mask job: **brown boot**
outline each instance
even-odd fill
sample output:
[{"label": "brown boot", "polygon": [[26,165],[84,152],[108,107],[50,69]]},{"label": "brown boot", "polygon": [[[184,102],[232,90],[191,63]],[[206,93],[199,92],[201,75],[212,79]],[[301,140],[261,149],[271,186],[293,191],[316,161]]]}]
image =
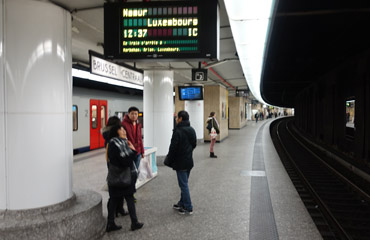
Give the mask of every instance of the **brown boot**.
[{"label": "brown boot", "polygon": [[213,158],[217,158],[217,156],[213,153],[215,152],[210,152],[210,157]]}]

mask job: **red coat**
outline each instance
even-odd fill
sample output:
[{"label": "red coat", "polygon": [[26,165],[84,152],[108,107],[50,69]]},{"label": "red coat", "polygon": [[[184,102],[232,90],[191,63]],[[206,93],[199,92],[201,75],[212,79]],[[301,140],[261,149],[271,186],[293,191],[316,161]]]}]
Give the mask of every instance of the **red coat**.
[{"label": "red coat", "polygon": [[131,120],[129,118],[127,114],[126,114],[121,124],[123,125],[125,129],[127,134],[127,138],[134,146],[138,154],[142,154],[143,157],[144,153],[144,149],[143,145],[141,129],[142,127],[140,122],[138,121],[137,120],[136,127],[136,139],[135,136],[134,131],[134,127]]}]

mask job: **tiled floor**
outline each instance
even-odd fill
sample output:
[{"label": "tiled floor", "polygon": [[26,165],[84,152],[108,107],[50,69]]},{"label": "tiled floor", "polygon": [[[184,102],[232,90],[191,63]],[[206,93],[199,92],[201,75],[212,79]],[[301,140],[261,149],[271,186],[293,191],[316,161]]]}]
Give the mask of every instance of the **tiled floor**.
[{"label": "tiled floor", "polygon": [[[267,176],[269,189],[274,216],[279,239],[322,239],[306,210],[284,169],[274,149],[268,132],[269,122],[263,126],[263,147],[265,166],[265,173],[252,171],[252,165],[254,145],[257,133],[264,122],[248,122],[247,126],[240,130],[229,130],[229,137],[222,142],[215,145],[215,153],[219,156],[216,160],[209,158],[209,143],[200,143],[194,151],[195,166],[190,175],[189,186],[195,214],[188,216],[179,215],[171,206],[178,201],[180,194],[175,172],[167,167],[159,165],[157,177],[139,189],[136,194],[137,202],[136,208],[139,220],[145,223],[143,229],[133,232],[129,231],[130,221],[128,216],[116,218],[116,223],[123,226],[122,230],[106,234],[103,240],[126,239],[136,239],[141,240],[152,239],[165,240],[210,239],[214,240],[229,239],[249,239],[250,213],[250,200],[251,178]],[[107,171],[104,155],[104,149],[75,156],[74,170],[74,188],[86,188],[99,192],[103,197],[103,213],[106,218],[106,203],[109,193],[103,190]]]}]

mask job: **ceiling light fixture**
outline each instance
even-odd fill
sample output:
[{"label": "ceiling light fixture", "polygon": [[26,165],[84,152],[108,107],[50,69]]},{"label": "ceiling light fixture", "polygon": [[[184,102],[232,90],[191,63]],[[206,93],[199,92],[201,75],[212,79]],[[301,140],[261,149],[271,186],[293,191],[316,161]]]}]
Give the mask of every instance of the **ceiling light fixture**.
[{"label": "ceiling light fixture", "polygon": [[255,98],[262,103],[265,103],[261,95],[260,87],[262,71],[268,34],[271,23],[271,18],[275,4],[275,0],[224,0],[230,23],[231,28],[240,62],[249,87]]}]

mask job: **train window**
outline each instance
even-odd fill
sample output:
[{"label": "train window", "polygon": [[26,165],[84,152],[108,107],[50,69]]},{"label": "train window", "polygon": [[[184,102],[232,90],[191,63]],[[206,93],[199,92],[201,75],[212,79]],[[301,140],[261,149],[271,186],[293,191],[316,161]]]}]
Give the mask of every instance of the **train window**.
[{"label": "train window", "polygon": [[351,98],[346,100],[346,135],[354,137],[355,125],[355,99],[353,98]]},{"label": "train window", "polygon": [[73,131],[77,131],[78,129],[78,107],[77,105],[73,105]]},{"label": "train window", "polygon": [[355,128],[355,100],[353,99],[346,101],[346,127]]},{"label": "train window", "polygon": [[139,114],[138,119],[142,126],[142,129],[144,127],[143,122],[143,112],[139,112]]},{"label": "train window", "polygon": [[106,125],[106,116],[105,111],[106,113],[106,108],[105,106],[101,106],[101,126],[103,129]]},{"label": "train window", "polygon": [[127,112],[115,112],[115,114],[122,122],[125,115]]},{"label": "train window", "polygon": [[91,127],[92,129],[96,129],[97,127],[97,105],[92,105],[91,114]]},{"label": "train window", "polygon": [[[115,112],[115,114],[122,122],[124,118],[124,116],[129,112]],[[144,126],[143,125],[143,112],[139,112],[138,119],[138,120],[141,124],[143,129]]]}]

